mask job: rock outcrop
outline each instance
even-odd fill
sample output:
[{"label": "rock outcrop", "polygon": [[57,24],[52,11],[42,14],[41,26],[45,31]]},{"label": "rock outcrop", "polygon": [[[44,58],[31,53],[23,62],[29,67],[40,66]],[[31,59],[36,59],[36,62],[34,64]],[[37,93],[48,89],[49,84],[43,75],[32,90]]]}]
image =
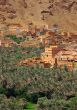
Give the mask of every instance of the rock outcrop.
[{"label": "rock outcrop", "polygon": [[73,31],[77,31],[77,0],[0,0],[0,22],[3,23],[4,23],[4,21],[7,23],[19,23],[23,25],[29,24],[27,23],[29,22],[33,22],[34,24],[41,25],[47,24],[51,25],[56,23],[56,24],[60,25],[63,29]]}]

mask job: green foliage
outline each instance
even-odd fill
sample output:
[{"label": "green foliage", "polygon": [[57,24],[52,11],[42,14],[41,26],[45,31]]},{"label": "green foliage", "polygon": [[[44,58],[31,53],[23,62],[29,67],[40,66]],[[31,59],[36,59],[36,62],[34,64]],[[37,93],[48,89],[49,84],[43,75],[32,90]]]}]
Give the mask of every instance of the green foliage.
[{"label": "green foliage", "polygon": [[7,92],[7,90],[5,88],[1,87],[0,88],[0,94],[6,94]]},{"label": "green foliage", "polygon": [[38,100],[38,104],[39,104],[38,110],[76,110],[77,108],[77,97],[73,97],[75,98],[71,98],[70,100],[58,99],[53,99],[49,100],[46,98],[41,98]]},{"label": "green foliage", "polygon": [[12,96],[10,99],[6,99],[8,98],[4,95],[0,95],[0,110],[24,110],[24,106],[27,106],[27,103],[25,99],[13,98]]},{"label": "green foliage", "polygon": [[[23,110],[23,107],[27,105],[22,106],[18,105],[18,100],[24,98],[28,101],[32,102],[33,103],[37,103],[38,100],[38,110],[76,110],[77,108],[77,95],[76,97],[77,91],[77,72],[73,71],[74,72],[69,72],[65,66],[64,69],[60,68],[55,68],[57,67],[51,68],[41,68],[37,67],[21,66],[17,66],[17,65],[21,59],[25,59],[30,57],[39,56],[43,49],[32,47],[25,48],[19,47],[11,47],[9,48],[1,48],[0,51],[0,94],[5,94],[7,97],[9,94],[10,98],[10,102],[9,101],[5,96],[6,101],[7,100],[6,104],[1,98],[0,100],[2,100],[1,104],[1,105],[2,109],[4,105],[2,105],[3,104],[5,104],[7,109],[12,110]],[[38,99],[42,97],[46,97],[42,99]],[[21,53],[23,52],[27,52],[25,54]],[[13,108],[15,107],[20,107],[18,108]],[[14,98],[12,99],[11,98],[12,96]],[[16,55],[20,54],[19,55],[19,56]],[[10,105],[11,107],[11,108],[9,107]],[[2,97],[4,98],[4,96]],[[4,83],[5,82],[7,83]],[[17,99],[18,98],[20,99]],[[12,104],[11,102],[12,101]]]},{"label": "green foliage", "polygon": [[8,36],[18,44],[20,44],[20,42],[22,42],[26,39],[22,38],[17,38],[16,35],[10,35],[12,36]]},{"label": "green foliage", "polygon": [[15,53],[15,57],[18,59],[23,59],[35,57],[40,57],[40,55],[43,50],[43,49],[38,48],[33,46],[34,47],[25,47],[27,48],[19,47],[21,48],[17,47],[16,47],[15,51],[16,49]]},{"label": "green foliage", "polygon": [[36,105],[32,103],[28,102],[30,103],[26,104],[28,105],[23,108],[26,110],[37,110],[36,107]]}]

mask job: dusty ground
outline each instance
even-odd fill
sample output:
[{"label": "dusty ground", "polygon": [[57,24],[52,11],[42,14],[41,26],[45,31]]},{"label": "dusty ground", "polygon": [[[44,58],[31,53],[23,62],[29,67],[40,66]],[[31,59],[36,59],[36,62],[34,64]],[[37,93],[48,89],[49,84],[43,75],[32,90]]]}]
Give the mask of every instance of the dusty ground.
[{"label": "dusty ground", "polygon": [[76,32],[77,30],[77,1],[75,0],[0,0],[0,23],[5,23],[3,24],[12,23],[19,23],[23,25],[24,26],[30,22],[33,22],[34,24],[41,25],[47,24],[51,25],[54,24],[58,24],[60,27],[61,28],[67,31],[69,31]]}]

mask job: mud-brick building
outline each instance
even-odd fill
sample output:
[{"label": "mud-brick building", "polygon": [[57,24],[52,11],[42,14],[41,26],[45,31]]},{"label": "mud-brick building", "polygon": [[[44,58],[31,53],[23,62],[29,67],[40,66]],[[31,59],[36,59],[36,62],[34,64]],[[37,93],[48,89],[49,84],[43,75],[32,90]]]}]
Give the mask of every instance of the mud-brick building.
[{"label": "mud-brick building", "polygon": [[23,27],[19,24],[10,24],[8,25],[10,34],[16,34],[16,35],[23,31]]},{"label": "mud-brick building", "polygon": [[17,44],[10,39],[0,39],[0,47],[12,47],[12,46]]},{"label": "mud-brick building", "polygon": [[45,48],[45,52],[42,53],[41,56],[42,61],[46,63],[50,63],[52,67],[55,63],[55,55],[60,51],[60,47],[59,49],[56,45],[53,46],[47,47]]},{"label": "mud-brick building", "polygon": [[0,37],[3,37],[4,35],[2,30],[0,30]]},{"label": "mud-brick building", "polygon": [[74,70],[72,69],[77,68],[77,52],[72,50],[71,51],[62,49],[55,45],[54,46],[46,47],[45,50],[46,51],[41,54],[41,59],[43,62],[51,64],[51,66],[52,68],[55,64],[55,62],[57,66],[64,67],[65,64],[67,66],[69,70]]},{"label": "mud-brick building", "polygon": [[63,50],[61,51],[54,57],[57,58],[57,62],[58,66],[62,66],[66,65],[67,66],[69,70],[73,70],[73,68],[77,68],[77,52],[76,51],[72,51],[71,49],[71,51],[67,50]]},{"label": "mud-brick building", "polygon": [[39,42],[45,45],[45,46],[54,45],[56,44],[56,41],[53,36],[42,35],[41,37],[40,35],[38,39],[41,41]]}]

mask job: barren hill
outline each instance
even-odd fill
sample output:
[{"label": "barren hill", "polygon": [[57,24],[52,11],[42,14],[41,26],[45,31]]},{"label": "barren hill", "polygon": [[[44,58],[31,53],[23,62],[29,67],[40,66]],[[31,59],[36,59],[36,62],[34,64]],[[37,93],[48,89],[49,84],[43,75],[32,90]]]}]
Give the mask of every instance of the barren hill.
[{"label": "barren hill", "polygon": [[58,24],[62,29],[70,31],[75,32],[77,31],[77,0],[0,0],[0,23],[19,23],[25,26],[30,22],[33,22],[34,24],[41,25],[47,24],[51,25],[54,24]]}]

